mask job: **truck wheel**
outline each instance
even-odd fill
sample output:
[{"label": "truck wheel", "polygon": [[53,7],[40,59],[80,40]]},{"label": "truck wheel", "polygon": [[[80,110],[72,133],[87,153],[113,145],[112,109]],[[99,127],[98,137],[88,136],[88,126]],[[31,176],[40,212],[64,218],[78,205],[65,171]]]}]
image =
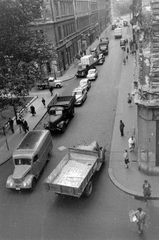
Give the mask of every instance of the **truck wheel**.
[{"label": "truck wheel", "polygon": [[36,183],[36,179],[34,178],[33,177],[31,190],[33,191],[35,189]]},{"label": "truck wheel", "polygon": [[64,133],[66,130],[66,124],[64,122],[62,129],[62,133]]},{"label": "truck wheel", "polygon": [[74,116],[74,109],[73,109],[71,114],[71,118],[75,117]]},{"label": "truck wheel", "polygon": [[86,187],[84,192],[85,196],[89,197],[91,195],[93,187],[92,182],[91,180]]}]

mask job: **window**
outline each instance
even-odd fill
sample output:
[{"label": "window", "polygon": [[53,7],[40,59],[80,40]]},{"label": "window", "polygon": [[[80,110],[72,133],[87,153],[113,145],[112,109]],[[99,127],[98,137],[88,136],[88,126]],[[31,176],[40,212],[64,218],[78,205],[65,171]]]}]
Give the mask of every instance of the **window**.
[{"label": "window", "polygon": [[35,155],[33,160],[33,164],[35,161],[36,163],[38,159],[38,155]]},{"label": "window", "polygon": [[62,38],[61,27],[60,25],[58,28],[58,35],[60,41]]},{"label": "window", "polygon": [[58,2],[55,2],[55,12],[56,16],[59,16],[59,11]]}]

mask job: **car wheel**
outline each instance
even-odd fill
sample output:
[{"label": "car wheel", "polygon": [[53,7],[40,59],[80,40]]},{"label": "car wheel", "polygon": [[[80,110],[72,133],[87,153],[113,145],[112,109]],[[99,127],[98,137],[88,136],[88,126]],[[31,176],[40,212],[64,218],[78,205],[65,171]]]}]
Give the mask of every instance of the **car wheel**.
[{"label": "car wheel", "polygon": [[33,191],[35,189],[36,183],[36,179],[34,178],[33,177],[31,189]]},{"label": "car wheel", "polygon": [[61,88],[61,85],[59,84],[56,85],[57,88]]},{"label": "car wheel", "polygon": [[63,134],[66,130],[66,123],[64,123],[61,131],[62,131]]}]

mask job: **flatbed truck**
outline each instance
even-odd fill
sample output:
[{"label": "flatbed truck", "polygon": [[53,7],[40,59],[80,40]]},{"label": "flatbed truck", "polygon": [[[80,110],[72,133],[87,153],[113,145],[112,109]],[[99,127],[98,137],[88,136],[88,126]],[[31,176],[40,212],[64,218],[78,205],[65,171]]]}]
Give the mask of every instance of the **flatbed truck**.
[{"label": "flatbed truck", "polygon": [[52,191],[57,194],[73,196],[78,198],[83,194],[87,196],[90,196],[93,187],[92,182],[92,178],[95,173],[100,170],[101,167],[105,160],[105,154],[106,150],[102,147],[99,147],[98,143],[95,141],[90,144],[91,145],[85,146],[86,145],[81,145],[75,148],[68,148],[68,152],[57,166],[44,181],[44,185],[47,191]]}]

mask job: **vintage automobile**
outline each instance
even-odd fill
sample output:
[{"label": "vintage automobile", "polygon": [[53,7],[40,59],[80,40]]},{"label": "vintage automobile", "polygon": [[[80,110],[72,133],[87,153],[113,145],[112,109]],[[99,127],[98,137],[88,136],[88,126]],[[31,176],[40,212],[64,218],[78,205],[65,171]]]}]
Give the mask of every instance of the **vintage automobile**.
[{"label": "vintage automobile", "polygon": [[92,68],[94,69],[90,69],[88,72],[87,76],[88,80],[96,80],[98,76],[98,73],[96,68]]},{"label": "vintage automobile", "polygon": [[104,63],[105,61],[105,56],[101,53],[100,55],[99,53],[99,58],[98,65],[100,65]]},{"label": "vintage automobile", "polygon": [[87,97],[87,90],[80,87],[80,86],[76,88],[75,88],[72,93],[72,96],[75,96],[75,100],[74,104],[75,106],[82,105],[86,99]]},{"label": "vintage automobile", "polygon": [[80,81],[79,86],[84,89],[88,91],[91,87],[91,82],[86,78],[81,80]]},{"label": "vintage automobile", "polygon": [[127,49],[126,48],[126,39],[122,38],[120,41],[120,45],[123,50]]}]

